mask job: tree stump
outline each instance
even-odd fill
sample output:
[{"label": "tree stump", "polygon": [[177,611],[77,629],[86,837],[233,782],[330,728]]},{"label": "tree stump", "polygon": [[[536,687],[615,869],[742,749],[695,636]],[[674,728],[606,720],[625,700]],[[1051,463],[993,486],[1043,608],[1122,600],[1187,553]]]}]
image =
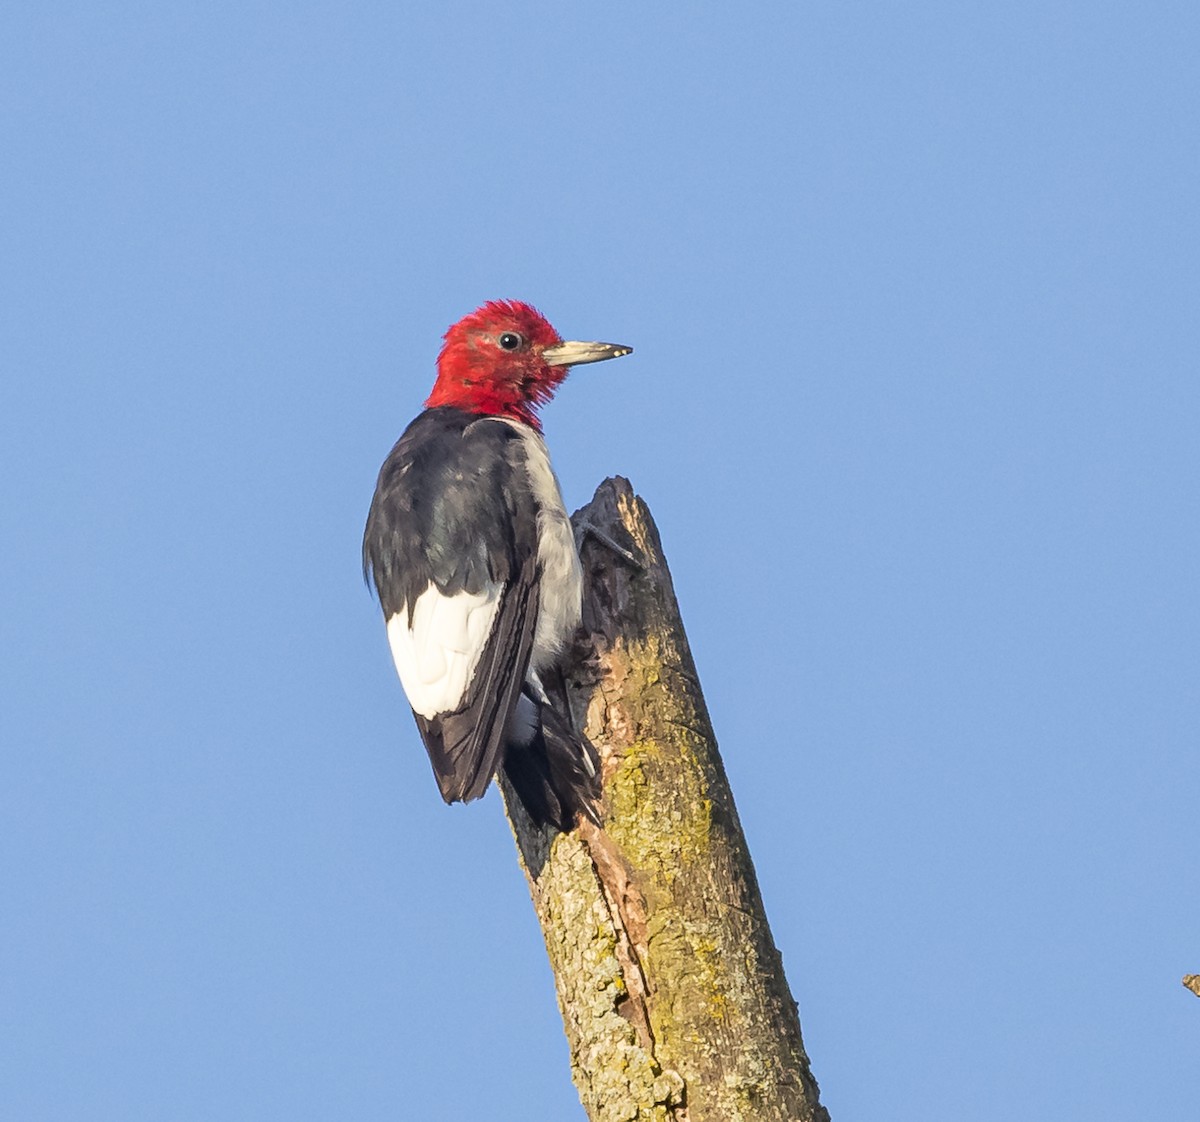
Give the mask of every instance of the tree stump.
[{"label": "tree stump", "polygon": [[584,568],[584,642],[565,668],[565,687],[576,721],[600,753],[603,769],[602,828],[586,822],[568,834],[535,827],[504,784],[505,802],[552,965],[577,1088],[591,1122],[828,1122],[803,1045],[798,1016],[765,915],[759,888],[705,705],[656,528],[645,505],[620,478],[603,482],[591,502],[574,516]]}]

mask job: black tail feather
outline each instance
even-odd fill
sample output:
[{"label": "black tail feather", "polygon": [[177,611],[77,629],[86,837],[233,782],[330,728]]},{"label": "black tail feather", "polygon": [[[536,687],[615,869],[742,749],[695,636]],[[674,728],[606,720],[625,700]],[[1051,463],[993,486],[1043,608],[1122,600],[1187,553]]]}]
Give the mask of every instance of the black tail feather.
[{"label": "black tail feather", "polygon": [[506,748],[504,764],[505,773],[527,812],[537,825],[551,824],[564,833],[574,828],[577,814],[582,813],[595,824],[600,825],[597,804],[601,791],[600,762],[595,749],[583,736],[575,732],[570,723],[549,705],[539,703],[538,725],[532,740],[526,745],[511,743]]}]

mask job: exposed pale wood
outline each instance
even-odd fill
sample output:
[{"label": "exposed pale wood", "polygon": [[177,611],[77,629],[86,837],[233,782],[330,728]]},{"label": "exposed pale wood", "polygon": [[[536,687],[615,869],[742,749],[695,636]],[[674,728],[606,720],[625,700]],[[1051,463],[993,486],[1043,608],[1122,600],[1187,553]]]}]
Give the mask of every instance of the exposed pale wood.
[{"label": "exposed pale wood", "polygon": [[753,868],[697,679],[656,528],[646,507],[623,479],[603,482],[591,503],[575,516],[576,528],[585,527],[582,550],[585,573],[584,626],[591,638],[567,670],[567,688],[577,719],[601,754],[604,772],[603,829],[586,824],[567,835],[536,829],[506,789],[507,806],[554,972],[578,1090],[591,1122],[827,1122],[803,1046],[798,1016],[769,930]]}]

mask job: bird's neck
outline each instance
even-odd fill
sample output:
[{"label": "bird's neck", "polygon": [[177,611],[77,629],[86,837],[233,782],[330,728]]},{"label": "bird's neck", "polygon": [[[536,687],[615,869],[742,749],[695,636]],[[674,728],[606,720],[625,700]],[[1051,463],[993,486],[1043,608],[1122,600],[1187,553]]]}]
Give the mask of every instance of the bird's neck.
[{"label": "bird's neck", "polygon": [[453,407],[476,415],[503,417],[517,421],[529,426],[539,433],[543,430],[532,402],[518,397],[495,386],[478,384],[467,386],[446,382],[439,378],[425,404],[426,408]]}]

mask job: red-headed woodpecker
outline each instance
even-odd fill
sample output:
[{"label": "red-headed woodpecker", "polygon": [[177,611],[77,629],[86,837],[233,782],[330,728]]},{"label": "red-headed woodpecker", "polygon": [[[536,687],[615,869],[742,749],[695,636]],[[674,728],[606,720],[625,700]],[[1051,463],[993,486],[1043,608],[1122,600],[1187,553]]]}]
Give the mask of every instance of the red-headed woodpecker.
[{"label": "red-headed woodpecker", "polygon": [[480,798],[501,764],[533,820],[568,830],[580,811],[593,817],[599,782],[595,751],[551,701],[543,682],[581,622],[582,575],[573,532],[536,415],[565,378],[570,366],[627,355],[632,348],[606,343],[564,341],[542,315],[525,303],[493,300],[453,325],[446,333],[432,393],[382,465],[362,541],[364,576],[375,583],[396,668],[410,703],[446,803]]}]

